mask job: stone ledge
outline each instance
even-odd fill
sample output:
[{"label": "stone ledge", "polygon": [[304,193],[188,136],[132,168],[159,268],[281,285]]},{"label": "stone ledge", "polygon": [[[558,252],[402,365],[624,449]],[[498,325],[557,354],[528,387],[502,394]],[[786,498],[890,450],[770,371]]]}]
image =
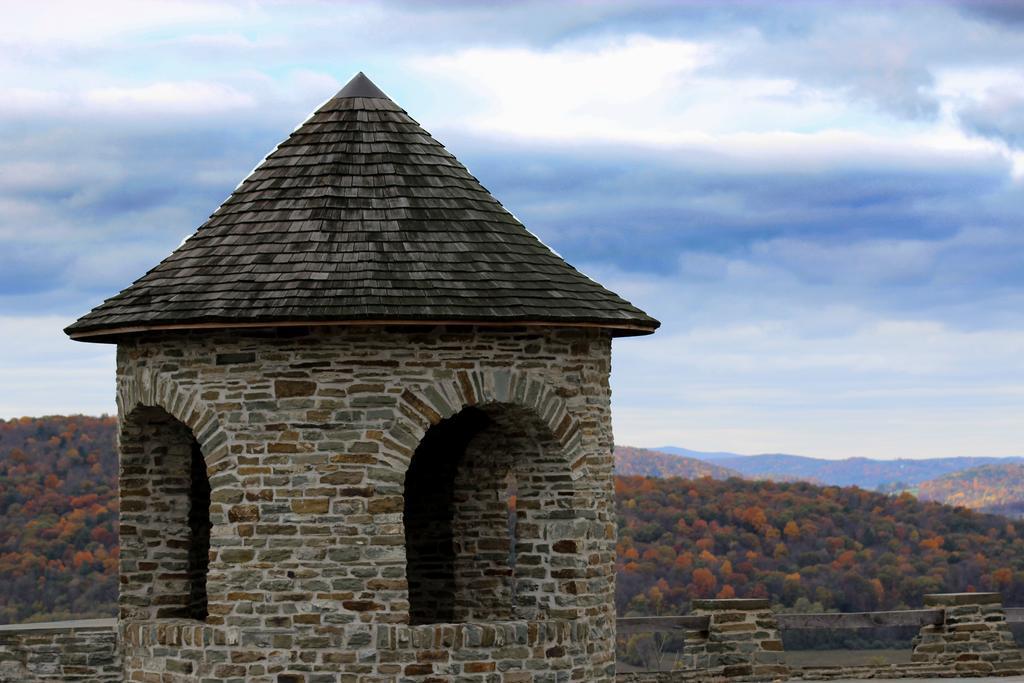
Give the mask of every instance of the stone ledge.
[{"label": "stone ledge", "polygon": [[104,630],[112,630],[117,628],[117,618],[104,618],[102,619],[90,619],[31,623],[9,624],[0,624],[0,638],[4,635],[44,631],[50,632],[63,631]]},{"label": "stone ledge", "polygon": [[771,605],[770,600],[766,599],[752,598],[733,598],[729,599],[697,599],[692,601],[692,610],[721,611],[743,611],[766,610],[770,609]]},{"label": "stone ledge", "polygon": [[[790,669],[790,680],[819,681],[838,679],[857,679],[861,680],[885,678],[903,678],[907,679],[938,678],[959,679],[965,677],[965,672],[955,670],[950,667],[932,664],[917,665],[911,664],[890,664],[877,666],[867,665],[804,667]],[[995,675],[1010,675],[1009,672]]]},{"label": "stone ledge", "polygon": [[523,621],[514,621],[479,623],[458,623],[407,625],[376,625],[378,648],[392,650],[403,650],[439,647],[456,648],[489,648],[506,645],[572,644],[572,649],[585,647],[589,639],[587,629],[583,623],[567,620],[549,620]]},{"label": "stone ledge", "polygon": [[1002,602],[1001,594],[996,592],[976,592],[972,593],[925,594],[924,599],[924,606],[948,606],[979,605],[998,604]]}]

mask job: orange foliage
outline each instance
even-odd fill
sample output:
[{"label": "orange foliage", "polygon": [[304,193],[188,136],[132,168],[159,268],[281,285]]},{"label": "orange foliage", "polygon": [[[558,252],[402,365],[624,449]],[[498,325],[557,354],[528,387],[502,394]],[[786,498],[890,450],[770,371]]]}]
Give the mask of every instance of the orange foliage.
[{"label": "orange foliage", "polygon": [[698,568],[692,572],[692,581],[698,597],[709,597],[713,594],[714,590],[717,585],[717,580],[712,572],[705,568]]},{"label": "orange foliage", "polygon": [[[1024,539],[1008,520],[918,501],[911,496],[890,497],[853,488],[821,487],[803,483],[778,483],[758,481],[662,480],[655,482],[626,477],[617,480],[620,549],[622,553],[616,591],[617,608],[620,612],[651,613],[649,589],[662,580],[668,583],[659,589],[661,613],[685,612],[691,599],[732,593],[737,597],[764,597],[785,606],[802,597],[840,611],[866,611],[921,605],[923,593],[964,591],[969,585],[1002,592],[1008,604],[1024,604]],[[643,561],[638,563],[625,557],[634,548]]]},{"label": "orange foliage", "polygon": [[1003,590],[1010,585],[1013,579],[1013,573],[1011,569],[1007,568],[1001,568],[992,572],[992,581],[997,590]]},{"label": "orange foliage", "polygon": [[30,617],[102,616],[116,613],[117,534],[116,455],[114,450],[115,418],[72,417],[22,418],[0,422],[0,619],[0,623],[22,621]]}]

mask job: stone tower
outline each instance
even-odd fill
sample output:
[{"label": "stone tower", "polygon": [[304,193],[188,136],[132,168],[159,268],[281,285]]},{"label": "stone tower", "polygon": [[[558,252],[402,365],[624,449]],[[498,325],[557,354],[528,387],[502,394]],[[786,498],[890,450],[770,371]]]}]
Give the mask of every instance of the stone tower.
[{"label": "stone tower", "polygon": [[120,631],[127,681],[373,682],[388,681],[611,681],[614,668],[614,520],[608,376],[612,337],[653,333],[658,322],[574,269],[528,232],[459,162],[361,73],[276,148],[187,241],[148,273],[66,329],[73,339],[117,344],[117,399],[120,421]]}]

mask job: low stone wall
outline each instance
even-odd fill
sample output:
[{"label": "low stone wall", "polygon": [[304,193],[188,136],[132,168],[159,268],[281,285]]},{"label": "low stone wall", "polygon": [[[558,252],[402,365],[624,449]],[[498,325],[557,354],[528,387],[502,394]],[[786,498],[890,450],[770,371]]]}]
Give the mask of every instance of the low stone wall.
[{"label": "low stone wall", "polygon": [[1024,660],[1009,628],[1000,595],[996,593],[964,593],[960,594],[937,594],[925,596],[925,606],[944,609],[944,623],[922,628],[914,643],[913,661],[944,666],[962,674],[991,675],[1016,675],[1024,673]]},{"label": "low stone wall", "polygon": [[872,666],[815,666],[794,670],[792,677],[808,680],[895,678],[965,678],[987,676],[1024,676],[1024,658],[1009,629],[1006,613],[998,593],[927,594],[924,599],[925,607],[940,612],[937,622],[923,625],[913,642],[913,652],[910,663]]},{"label": "low stone wall", "polygon": [[786,676],[789,672],[784,660],[783,645],[770,602],[766,599],[717,599],[693,601],[693,615],[709,617],[708,631],[688,631],[684,637],[684,658],[687,668],[701,670],[712,676],[719,675],[733,679],[747,677],[763,680]]},{"label": "low stone wall", "polygon": [[1024,658],[1008,628],[1006,612],[997,593],[963,593],[925,595],[926,610],[903,612],[850,614],[787,615],[786,622],[804,624],[793,628],[809,628],[812,623],[822,628],[857,628],[869,626],[907,625],[915,621],[921,625],[910,664],[834,666],[825,661],[819,666],[792,668],[786,665],[777,617],[766,600],[695,600],[692,617],[707,616],[706,629],[684,631],[683,669],[669,672],[618,673],[617,683],[666,683],[678,681],[697,682],[904,678],[963,678],[987,676],[1024,676]]},{"label": "low stone wall", "polygon": [[705,682],[729,680],[729,682],[786,680],[790,673],[784,659],[783,645],[775,616],[767,599],[707,599],[693,601],[692,617],[707,617],[707,627],[683,631],[684,646],[681,669],[668,672],[647,672],[621,673],[617,675],[617,683],[666,683],[682,681]]},{"label": "low stone wall", "polygon": [[[492,677],[499,674],[503,683],[569,680],[571,672],[584,669],[584,661],[593,656],[589,651],[589,635],[584,623],[577,621],[552,620],[544,622],[509,622],[496,624],[397,625],[376,627],[377,647],[393,661],[394,673],[406,676],[439,676],[425,680],[456,680],[460,681],[497,680]],[[489,677],[477,679],[482,674]]]},{"label": "low stone wall", "polygon": [[[520,621],[484,624],[365,624],[332,626],[321,629],[320,637],[331,644],[330,661],[339,665],[371,667],[374,671],[365,680],[380,683],[395,681],[500,681],[504,683],[551,683],[570,679],[572,672],[596,667],[586,624],[580,621],[552,620],[537,622]],[[296,640],[290,628],[256,633],[217,629],[183,619],[156,624],[125,624],[124,641],[130,648],[125,661],[127,669],[148,672],[134,675],[140,680],[169,682],[238,680],[281,683],[313,683],[357,680],[345,674],[316,673],[304,642]],[[592,680],[577,676],[572,680]]]},{"label": "low stone wall", "polygon": [[99,683],[123,681],[121,662],[117,639],[116,619],[98,619],[40,624],[0,625],[0,683],[39,683],[85,681]]}]

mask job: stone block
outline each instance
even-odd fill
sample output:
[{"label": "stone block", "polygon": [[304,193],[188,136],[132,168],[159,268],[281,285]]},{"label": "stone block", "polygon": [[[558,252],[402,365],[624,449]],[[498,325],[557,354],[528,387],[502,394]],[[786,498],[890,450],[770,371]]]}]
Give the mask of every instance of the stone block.
[{"label": "stone block", "polygon": [[275,397],[279,399],[283,398],[306,397],[314,395],[317,388],[316,382],[305,380],[292,380],[280,379],[274,381],[274,389]]},{"label": "stone block", "polygon": [[325,514],[329,511],[330,499],[326,498],[302,498],[291,500],[290,505],[292,511],[298,514]]}]

